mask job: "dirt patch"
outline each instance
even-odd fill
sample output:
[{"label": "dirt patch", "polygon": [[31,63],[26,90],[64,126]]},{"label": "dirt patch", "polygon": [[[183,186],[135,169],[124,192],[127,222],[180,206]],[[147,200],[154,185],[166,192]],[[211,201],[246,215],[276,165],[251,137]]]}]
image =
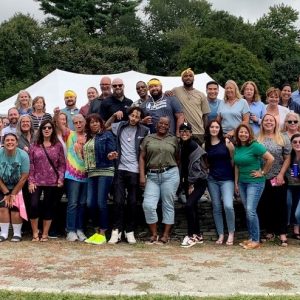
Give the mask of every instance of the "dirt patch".
[{"label": "dirt patch", "polygon": [[275,289],[280,290],[285,290],[283,291],[291,290],[291,289],[296,287],[295,285],[286,281],[278,280],[280,281],[266,282],[261,284],[261,286]]}]

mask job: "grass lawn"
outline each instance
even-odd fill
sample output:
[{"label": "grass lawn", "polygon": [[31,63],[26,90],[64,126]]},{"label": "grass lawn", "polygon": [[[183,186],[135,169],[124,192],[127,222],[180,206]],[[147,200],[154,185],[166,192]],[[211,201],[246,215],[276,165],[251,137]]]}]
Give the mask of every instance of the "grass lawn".
[{"label": "grass lawn", "polygon": [[286,300],[293,300],[300,299],[300,296],[270,296],[266,297],[260,296],[242,296],[220,297],[202,297],[204,298],[196,297],[191,297],[185,296],[179,297],[173,297],[156,295],[142,296],[131,297],[127,296],[91,296],[75,294],[58,294],[36,293],[28,293],[14,292],[0,291],[0,299],[7,300],[101,300],[105,299],[110,300],[172,300],[188,300],[197,299],[220,300],[259,300],[263,299]]}]

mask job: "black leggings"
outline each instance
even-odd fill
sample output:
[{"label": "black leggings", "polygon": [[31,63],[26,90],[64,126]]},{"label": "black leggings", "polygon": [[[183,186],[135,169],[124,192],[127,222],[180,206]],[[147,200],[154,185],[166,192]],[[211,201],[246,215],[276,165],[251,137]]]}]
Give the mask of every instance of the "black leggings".
[{"label": "black leggings", "polygon": [[189,195],[188,194],[188,187],[185,187],[186,197],[187,195],[186,212],[188,228],[188,234],[189,236],[193,236],[193,234],[200,234],[199,212],[198,211],[198,203],[205,191],[207,186],[207,181],[205,180],[201,180],[201,179],[194,183],[194,188],[193,192]]},{"label": "black leggings", "polygon": [[[58,190],[58,188],[54,186],[38,186],[35,191],[31,194],[30,209],[30,219],[42,218],[44,220],[52,220],[53,218],[55,203],[55,199],[58,195],[57,196]],[[42,191],[44,196],[42,201],[41,197]]]}]

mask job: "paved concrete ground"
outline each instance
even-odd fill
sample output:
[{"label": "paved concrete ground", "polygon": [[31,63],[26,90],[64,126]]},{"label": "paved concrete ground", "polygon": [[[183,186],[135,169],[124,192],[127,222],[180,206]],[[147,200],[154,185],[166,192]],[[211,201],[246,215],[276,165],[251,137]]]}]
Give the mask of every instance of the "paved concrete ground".
[{"label": "paved concrete ground", "polygon": [[294,294],[300,295],[300,244],[294,240],[286,249],[275,244],[264,245],[260,250],[245,250],[237,245],[231,246],[216,246],[212,241],[186,249],[180,248],[178,242],[173,241],[164,246],[154,245],[149,246],[142,243],[132,246],[126,244],[95,246],[77,242],[73,243],[60,239],[43,243],[34,243],[28,240],[21,243],[4,242],[0,244],[0,260],[1,264],[0,275],[0,289],[31,291],[58,292],[74,292],[92,294],[110,295],[123,294],[130,295],[157,294],[206,296],[211,295],[256,294],[283,294],[287,295]]}]

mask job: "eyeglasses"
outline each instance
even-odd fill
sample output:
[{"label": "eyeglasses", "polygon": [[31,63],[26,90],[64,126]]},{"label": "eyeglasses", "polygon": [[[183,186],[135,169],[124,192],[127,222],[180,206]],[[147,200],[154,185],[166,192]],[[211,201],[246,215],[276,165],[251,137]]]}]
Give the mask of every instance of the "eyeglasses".
[{"label": "eyeglasses", "polygon": [[295,140],[294,141],[293,139],[292,144],[300,144],[300,139],[299,141]]},{"label": "eyeglasses", "polygon": [[42,127],[42,130],[48,130],[46,129],[51,130],[52,128],[52,126],[46,126]]},{"label": "eyeglasses", "polygon": [[290,124],[297,124],[298,122],[298,120],[288,120],[287,123]]},{"label": "eyeglasses", "polygon": [[183,129],[185,130],[179,130],[179,133],[189,133],[192,131],[188,129]]},{"label": "eyeglasses", "polygon": [[80,121],[74,121],[73,123],[74,125],[78,124],[82,124],[84,122]]},{"label": "eyeglasses", "polygon": [[123,84],[115,84],[111,86],[114,88],[120,87],[119,88],[123,87]]}]

